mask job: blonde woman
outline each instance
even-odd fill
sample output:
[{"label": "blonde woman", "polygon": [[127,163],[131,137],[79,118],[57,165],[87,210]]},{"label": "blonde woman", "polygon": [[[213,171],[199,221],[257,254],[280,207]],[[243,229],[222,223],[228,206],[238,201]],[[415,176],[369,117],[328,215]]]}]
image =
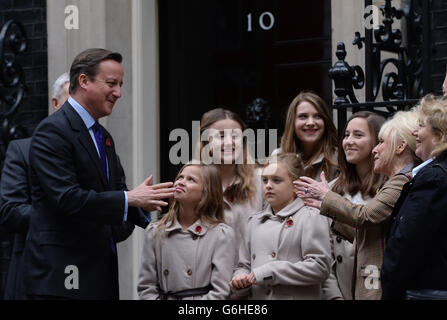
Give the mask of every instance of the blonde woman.
[{"label": "blonde woman", "polygon": [[235,242],[233,229],[224,223],[221,182],[219,171],[213,166],[205,165],[187,164],[180,171],[174,184],[175,192],[168,213],[157,223],[152,223],[147,227],[144,241],[138,288],[139,299],[149,300],[158,299],[193,299],[208,300],[227,299],[230,293],[229,282],[231,278],[234,261]]},{"label": "blonde woman", "polygon": [[333,219],[332,229],[342,234],[347,234],[346,229],[355,228],[356,255],[355,268],[355,274],[353,286],[354,290],[353,295],[355,300],[376,300],[381,298],[381,291],[380,272],[385,246],[385,237],[388,229],[392,211],[405,183],[409,181],[412,169],[417,159],[414,153],[416,146],[416,141],[412,133],[418,123],[414,110],[409,112],[399,112],[390,120],[383,125],[379,133],[379,144],[373,149],[374,161],[374,172],[385,175],[388,179],[377,193],[375,197],[364,204],[355,204],[329,189],[323,174],[321,183],[306,177],[302,177],[296,183],[299,197],[303,198],[306,204],[320,209],[320,213]]},{"label": "blonde woman", "polygon": [[308,91],[302,91],[290,104],[287,115],[284,132],[281,141],[280,148],[274,151],[272,155],[278,153],[295,153],[300,155],[304,162],[305,171],[305,175],[315,179],[319,179],[321,172],[325,172],[326,178],[330,181],[338,175],[338,169],[336,149],[337,143],[337,131],[330,117],[328,108],[324,100],[315,93]]},{"label": "blonde woman", "polygon": [[413,179],[405,185],[402,193],[393,212],[393,221],[390,231],[383,261],[382,274],[383,292],[382,299],[447,299],[447,242],[445,234],[447,227],[447,199],[446,195],[447,185],[447,98],[429,95],[421,99],[418,109],[418,125],[413,133],[416,139],[416,155],[424,162],[413,170]]}]

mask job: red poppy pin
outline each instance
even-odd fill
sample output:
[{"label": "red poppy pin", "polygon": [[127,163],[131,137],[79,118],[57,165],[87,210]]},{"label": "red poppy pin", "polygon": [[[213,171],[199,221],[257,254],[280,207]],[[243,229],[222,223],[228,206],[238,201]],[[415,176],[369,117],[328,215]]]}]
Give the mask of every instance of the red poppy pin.
[{"label": "red poppy pin", "polygon": [[195,230],[197,233],[201,233],[202,229],[203,228],[199,225],[197,225],[195,229]]},{"label": "red poppy pin", "polygon": [[107,147],[111,147],[111,142],[109,137],[106,137],[105,143]]},{"label": "red poppy pin", "polygon": [[287,226],[290,227],[294,224],[293,220],[290,216],[289,218],[286,222]]}]

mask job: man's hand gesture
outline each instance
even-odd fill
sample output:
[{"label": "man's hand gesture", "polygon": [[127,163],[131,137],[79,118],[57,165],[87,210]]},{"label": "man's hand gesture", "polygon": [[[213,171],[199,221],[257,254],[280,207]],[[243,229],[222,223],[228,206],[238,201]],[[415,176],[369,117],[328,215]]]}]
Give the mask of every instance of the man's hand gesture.
[{"label": "man's hand gesture", "polygon": [[151,175],[146,179],[138,186],[132,190],[127,192],[129,206],[138,207],[148,212],[156,210],[161,212],[161,207],[167,206],[169,204],[161,199],[173,198],[174,194],[175,188],[172,188],[173,183],[171,182],[162,183],[153,185],[153,176]]}]

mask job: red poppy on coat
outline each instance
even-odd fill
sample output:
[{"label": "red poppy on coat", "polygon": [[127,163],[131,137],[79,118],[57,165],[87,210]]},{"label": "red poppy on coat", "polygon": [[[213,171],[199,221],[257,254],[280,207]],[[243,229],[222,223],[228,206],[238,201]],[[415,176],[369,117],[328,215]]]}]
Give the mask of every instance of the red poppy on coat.
[{"label": "red poppy on coat", "polygon": [[294,223],[292,219],[293,218],[289,218],[286,223],[288,225],[286,226],[290,226],[289,227],[293,225]]},{"label": "red poppy on coat", "polygon": [[202,231],[202,227],[199,225],[195,227],[197,228],[194,230],[198,233],[200,233]]},{"label": "red poppy on coat", "polygon": [[105,143],[107,147],[111,147],[111,142],[109,138],[110,137],[106,137]]}]

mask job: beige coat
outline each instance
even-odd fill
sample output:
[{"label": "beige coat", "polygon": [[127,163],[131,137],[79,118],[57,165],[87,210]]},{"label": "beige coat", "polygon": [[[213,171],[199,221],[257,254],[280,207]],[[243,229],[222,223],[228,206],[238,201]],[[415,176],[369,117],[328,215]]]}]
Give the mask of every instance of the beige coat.
[{"label": "beige coat", "polygon": [[[340,235],[335,234],[332,230],[330,231],[332,256],[333,262],[330,277],[322,284],[322,297],[326,300],[331,300],[337,298],[342,298],[346,300],[353,300],[352,289],[353,278],[355,273],[354,270],[354,244]],[[363,200],[361,193],[359,192],[352,197],[347,192],[343,197],[355,204],[364,204],[369,198]],[[328,218],[329,226],[332,222],[332,219]],[[331,188],[335,181],[334,179],[330,184]]]},{"label": "beige coat", "polygon": [[146,228],[138,286],[138,294],[141,300],[148,300],[159,299],[157,284],[165,292],[171,291],[175,292],[190,289],[204,287],[211,284],[214,288],[204,295],[184,299],[213,300],[227,299],[230,293],[229,281],[231,281],[232,272],[234,264],[234,252],[235,248],[234,235],[232,228],[225,224],[220,224],[214,227],[208,227],[199,220],[186,230],[182,230],[181,226],[177,220],[163,231],[161,236],[157,234],[157,223],[152,223]]},{"label": "beige coat", "polygon": [[[401,192],[403,186],[409,179],[409,175],[397,174],[389,179],[378,192],[375,197],[363,205],[354,204],[338,194],[331,191],[327,193],[321,204],[321,214],[331,217],[334,221],[332,228],[334,231],[339,233],[352,241],[355,239],[355,253],[354,264],[356,272],[355,282],[353,284],[355,300],[377,300],[381,298],[380,270],[382,264],[385,241],[389,220],[395,204]],[[407,167],[403,173],[407,173]],[[352,232],[355,227],[355,233]]]},{"label": "beige coat", "polygon": [[254,183],[255,181],[256,191],[254,197],[253,202],[247,201],[239,203],[231,203],[226,199],[224,197],[224,211],[225,221],[228,225],[232,227],[235,232],[235,241],[236,245],[235,256],[235,261],[237,264],[238,258],[238,254],[239,248],[243,238],[248,222],[248,218],[250,214],[261,211],[263,209],[264,203],[262,183],[261,175],[263,170],[259,168],[255,170],[255,176]]},{"label": "beige coat", "polygon": [[241,296],[249,294],[249,298],[254,300],[279,299],[320,299],[321,283],[329,277],[331,263],[329,233],[327,219],[319,215],[318,210],[305,206],[301,199],[297,199],[275,215],[273,214],[270,206],[261,212],[251,215],[243,244],[240,249],[238,266],[235,271],[233,277],[242,273],[248,274],[253,271],[257,281],[257,285],[241,290],[237,290],[236,295]]}]

